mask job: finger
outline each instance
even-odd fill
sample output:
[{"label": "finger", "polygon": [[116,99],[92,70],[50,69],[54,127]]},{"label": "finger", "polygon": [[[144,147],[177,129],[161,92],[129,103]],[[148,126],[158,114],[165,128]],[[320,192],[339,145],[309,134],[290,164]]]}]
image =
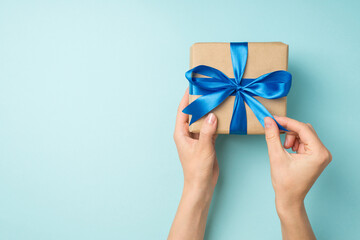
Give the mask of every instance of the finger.
[{"label": "finger", "polygon": [[298,154],[306,153],[306,145],[300,141],[299,140],[299,145],[296,151]]},{"label": "finger", "polygon": [[273,157],[278,155],[284,151],[281,142],[279,129],[276,123],[273,119],[269,117],[265,117],[264,121],[265,123],[265,134],[269,155],[271,160]]},{"label": "finger", "polygon": [[294,132],[297,133],[301,141],[305,143],[305,144],[318,142],[319,141],[316,134],[315,134],[307,124],[300,122],[290,118],[284,117],[275,117],[278,123],[289,130]]},{"label": "finger", "polygon": [[186,114],[181,111],[189,104],[189,92],[188,88],[187,88],[183,97],[179,105],[177,113],[175,128],[175,134],[173,135],[184,135],[189,136],[188,127],[189,115]]},{"label": "finger", "polygon": [[296,138],[296,134],[294,132],[290,132],[286,134],[284,145],[285,148],[288,149],[294,146],[294,145]]},{"label": "finger", "polygon": [[299,148],[299,143],[300,145],[299,141],[300,140],[296,138],[293,146],[292,147],[292,151],[297,152]]},{"label": "finger", "polygon": [[312,130],[313,133],[318,137],[318,136],[313,126],[309,123],[306,124],[309,126],[310,130]]},{"label": "finger", "polygon": [[216,137],[217,122],[217,118],[214,113],[210,113],[203,122],[200,132],[199,138],[199,142],[204,145],[210,145],[214,144],[214,141]]}]

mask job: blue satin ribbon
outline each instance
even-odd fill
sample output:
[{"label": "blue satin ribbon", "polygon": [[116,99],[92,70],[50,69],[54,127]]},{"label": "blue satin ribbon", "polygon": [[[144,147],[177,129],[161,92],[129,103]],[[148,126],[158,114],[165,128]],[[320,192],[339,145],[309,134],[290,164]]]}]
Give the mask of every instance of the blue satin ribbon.
[{"label": "blue satin ribbon", "polygon": [[[269,117],[273,118],[277,124],[280,130],[288,131],[278,123],[264,106],[252,96],[258,96],[269,99],[275,99],[287,96],[291,86],[291,73],[281,70],[265,74],[255,79],[246,79],[242,78],[244,73],[248,54],[248,42],[241,43],[230,43],[231,56],[234,73],[235,78],[230,78],[220,71],[209,66],[200,65],[186,72],[185,75],[189,82],[189,93],[193,95],[203,95],[186,107],[182,112],[192,115],[190,125],[208,113],[221,104],[224,100],[230,96],[235,96],[234,108],[230,126],[230,133],[247,135],[247,122],[245,104],[246,103],[254,113],[257,118],[264,128],[264,118]],[[193,74],[200,74],[208,77],[194,77]]]}]

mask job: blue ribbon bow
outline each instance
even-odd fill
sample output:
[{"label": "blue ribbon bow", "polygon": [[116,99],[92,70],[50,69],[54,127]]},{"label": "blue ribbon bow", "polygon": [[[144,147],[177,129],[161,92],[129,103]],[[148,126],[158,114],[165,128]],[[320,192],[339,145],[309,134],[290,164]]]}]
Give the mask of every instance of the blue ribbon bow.
[{"label": "blue ribbon bow", "polygon": [[[264,128],[264,118],[269,117],[273,118],[277,124],[280,130],[288,131],[278,123],[264,106],[252,96],[258,96],[269,99],[276,99],[286,96],[290,90],[292,77],[289,72],[281,70],[265,74],[255,79],[248,79],[242,78],[244,73],[248,54],[248,42],[241,43],[230,43],[231,56],[234,73],[235,78],[230,78],[217,69],[204,65],[200,65],[186,72],[185,75],[189,82],[189,93],[193,95],[203,95],[186,107],[182,112],[192,115],[190,125],[214,109],[230,96],[235,96],[234,108],[230,126],[230,133],[247,135],[247,124],[246,111],[244,101],[250,107],[261,124]],[[208,77],[193,77],[193,73],[203,75]]]}]

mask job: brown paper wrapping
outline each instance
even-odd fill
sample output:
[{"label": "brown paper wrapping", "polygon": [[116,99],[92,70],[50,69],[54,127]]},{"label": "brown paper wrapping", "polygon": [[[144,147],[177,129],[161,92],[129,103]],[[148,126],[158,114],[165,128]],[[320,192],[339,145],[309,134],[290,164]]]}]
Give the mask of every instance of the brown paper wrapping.
[{"label": "brown paper wrapping", "polygon": [[[253,43],[248,42],[248,58],[243,78],[256,78],[267,73],[279,70],[287,70],[288,62],[288,45],[278,42]],[[190,53],[190,69],[199,65],[208,65],[221,71],[230,78],[234,78],[230,49],[230,43],[196,43],[191,46]],[[232,116],[235,96],[230,96],[216,108],[212,112],[218,117],[218,123],[217,134],[229,134],[230,123]],[[254,97],[259,100],[272,115],[282,116],[286,116],[286,97],[278,99],[267,99],[260,97]],[[245,103],[247,119],[247,134],[264,134],[264,129],[248,105]],[[199,133],[204,117],[192,124],[189,128],[190,132]],[[191,103],[201,95],[189,95],[189,102]]]}]

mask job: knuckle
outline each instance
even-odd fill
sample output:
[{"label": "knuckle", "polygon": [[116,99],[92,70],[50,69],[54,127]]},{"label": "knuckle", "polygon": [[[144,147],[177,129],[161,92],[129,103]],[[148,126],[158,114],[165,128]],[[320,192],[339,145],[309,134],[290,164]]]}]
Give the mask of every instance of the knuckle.
[{"label": "knuckle", "polygon": [[272,132],[268,133],[267,133],[265,137],[266,137],[266,140],[270,142],[274,142],[276,139],[276,134]]},{"label": "knuckle", "polygon": [[306,123],[301,123],[300,128],[300,130],[303,134],[312,135],[314,134],[314,130],[310,124]]},{"label": "knuckle", "polygon": [[319,149],[321,150],[316,154],[319,164],[327,164],[331,162],[332,160],[332,156],[329,150],[324,147],[323,149]]},{"label": "knuckle", "polygon": [[328,149],[326,149],[325,157],[326,157],[328,163],[330,163],[332,160],[332,155]]},{"label": "knuckle", "polygon": [[312,124],[308,123],[307,124],[312,133],[316,135],[316,132]]},{"label": "knuckle", "polygon": [[300,125],[301,128],[304,129],[310,129],[310,126],[306,123],[301,122]]}]

